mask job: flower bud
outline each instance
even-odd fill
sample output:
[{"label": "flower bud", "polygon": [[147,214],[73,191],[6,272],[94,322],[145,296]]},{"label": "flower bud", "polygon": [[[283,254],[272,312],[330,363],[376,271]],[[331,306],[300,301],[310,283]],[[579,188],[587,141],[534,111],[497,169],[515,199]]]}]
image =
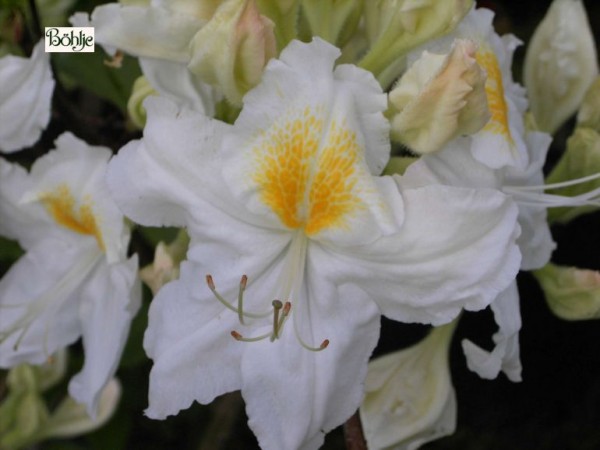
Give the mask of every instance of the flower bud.
[{"label": "flower bud", "polygon": [[415,449],[427,442],[452,433],[456,425],[456,401],[449,370],[448,353],[449,347],[456,322],[433,329],[425,339],[413,346],[374,360],[369,365],[365,386],[366,396],[360,409],[360,413],[366,440],[370,449],[381,449],[391,447],[398,449]]},{"label": "flower bud", "polygon": [[390,65],[413,49],[427,41],[451,32],[472,7],[474,0],[381,0],[381,1],[365,1],[365,23],[371,48],[359,66],[371,71],[378,76]]},{"label": "flower bud", "polygon": [[583,320],[600,318],[600,272],[572,267],[563,267],[549,263],[543,268],[533,272],[544,292],[549,307],[556,316],[566,320]]},{"label": "flower bud", "polygon": [[339,47],[347,43],[352,36],[358,25],[360,20],[363,6],[363,0],[304,0],[302,3],[302,15],[307,25],[307,38],[311,36],[318,36]]},{"label": "flower bud", "polygon": [[140,129],[144,127],[146,120],[146,112],[143,106],[143,101],[149,96],[158,94],[154,88],[150,84],[146,77],[140,76],[135,81],[132,88],[132,91],[127,103],[127,112],[132,122]]},{"label": "flower bud", "polygon": [[[546,184],[551,184],[565,182],[600,173],[600,133],[590,128],[578,127],[568,140],[566,151],[546,179]],[[582,214],[597,210],[597,206],[590,205],[585,206],[553,208],[548,210],[548,221],[565,223]],[[585,183],[579,183],[553,190],[553,194],[573,197],[583,194],[600,187],[600,180],[596,179]]]},{"label": "flower bud", "polygon": [[189,242],[189,237],[185,231],[181,230],[176,238],[171,244],[167,245],[163,242],[159,243],[156,248],[153,263],[140,270],[140,277],[148,286],[155,295],[162,286],[168,282],[179,278],[179,269],[181,261],[185,258]]},{"label": "flower bud", "polygon": [[188,68],[199,76],[206,82],[219,87],[229,101],[236,105],[241,105],[243,95],[258,83],[262,75],[263,69],[269,59],[276,55],[276,43],[271,20],[260,14],[255,0],[227,0],[218,8],[213,17],[194,37],[191,43],[192,55]]},{"label": "flower bud", "polygon": [[596,132],[600,133],[600,77],[597,77],[588,90],[580,107],[577,117],[577,122],[579,127],[586,127],[594,129]]},{"label": "flower bud", "polygon": [[256,0],[261,13],[273,21],[275,25],[274,32],[276,38],[278,50],[282,50],[292,40],[297,37],[297,26],[300,4],[301,0]]},{"label": "flower bud", "polygon": [[536,29],[527,49],[524,68],[524,83],[528,91],[531,109],[541,129],[552,134],[576,111],[581,102],[586,91],[598,73],[596,49],[583,3],[579,0],[554,0],[545,17]]},{"label": "flower bud", "polygon": [[461,135],[474,133],[480,130],[490,118],[485,89],[485,73],[475,60],[476,46],[472,41],[457,39],[448,55],[441,55],[425,52],[407,71],[389,95],[390,106],[395,113],[391,120],[391,130],[392,138],[421,154],[434,152],[440,149],[451,140]]}]

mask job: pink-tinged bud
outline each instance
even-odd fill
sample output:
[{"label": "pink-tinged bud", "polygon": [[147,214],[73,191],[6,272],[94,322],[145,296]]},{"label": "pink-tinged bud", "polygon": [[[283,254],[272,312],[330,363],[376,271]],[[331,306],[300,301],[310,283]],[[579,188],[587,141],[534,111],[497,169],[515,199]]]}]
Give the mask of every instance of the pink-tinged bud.
[{"label": "pink-tinged bud", "polygon": [[485,89],[485,73],[475,60],[477,46],[473,41],[460,39],[456,41],[449,54],[441,55],[425,52],[407,71],[389,95],[389,101],[392,114],[391,119],[391,132],[393,138],[420,154],[429,153],[439,150],[451,140],[461,135],[474,133],[480,130],[490,118]]},{"label": "pink-tinged bud", "polygon": [[272,21],[260,13],[255,0],[227,0],[221,4],[210,21],[196,34],[191,43],[192,56],[188,68],[206,82],[220,88],[228,100],[235,105],[241,106],[243,95],[258,83],[267,62],[276,55],[276,44]]}]

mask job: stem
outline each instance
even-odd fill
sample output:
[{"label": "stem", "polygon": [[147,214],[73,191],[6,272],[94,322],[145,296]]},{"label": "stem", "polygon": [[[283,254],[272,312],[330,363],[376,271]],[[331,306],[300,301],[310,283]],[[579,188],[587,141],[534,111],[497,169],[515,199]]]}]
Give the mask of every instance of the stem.
[{"label": "stem", "polygon": [[368,450],[366,442],[364,436],[359,414],[358,411],[346,421],[343,428],[344,432],[346,446],[347,450]]},{"label": "stem", "polygon": [[232,433],[232,430],[235,425],[242,407],[242,399],[239,391],[224,395],[215,401],[212,410],[213,414],[207,428],[203,434],[198,450],[217,450],[227,448],[228,440]]},{"label": "stem", "polygon": [[41,23],[35,0],[30,0],[28,2],[32,20],[33,22],[33,29],[30,29],[33,38],[34,44],[44,35]]}]

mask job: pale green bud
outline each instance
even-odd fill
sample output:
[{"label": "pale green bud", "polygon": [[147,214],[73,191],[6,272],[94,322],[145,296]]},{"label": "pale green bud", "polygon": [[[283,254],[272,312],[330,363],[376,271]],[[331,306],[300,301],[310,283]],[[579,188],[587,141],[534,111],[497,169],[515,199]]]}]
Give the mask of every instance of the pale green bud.
[{"label": "pale green bud", "polygon": [[[559,161],[546,179],[546,184],[565,182],[600,173],[600,134],[593,129],[578,127],[568,140],[566,150]],[[557,222],[565,223],[582,214],[598,210],[597,206],[579,206],[577,207],[570,207],[552,208],[548,210],[548,221]],[[553,194],[571,197],[585,193],[600,187],[600,178],[586,183],[580,183],[552,190]]]},{"label": "pale green bud", "polygon": [[600,134],[600,77],[597,77],[588,90],[580,107],[577,117],[578,126],[591,128]]},{"label": "pale green bud", "polygon": [[456,425],[456,402],[449,369],[448,352],[456,322],[433,329],[424,340],[409,348],[370,361],[365,386],[366,394],[360,412],[365,437],[370,450],[393,448],[400,450],[412,450],[431,440],[453,433]]},{"label": "pale green bud", "polygon": [[258,6],[261,13],[273,21],[275,25],[274,32],[279,51],[286,47],[290,41],[298,36],[297,25],[301,0],[257,0]]},{"label": "pale green bud", "polygon": [[359,65],[364,68],[373,72],[377,77],[389,66],[413,49],[427,41],[441,36],[450,33],[473,6],[473,0],[370,0],[365,2],[364,11],[367,34],[372,47]]},{"label": "pale green bud", "polygon": [[578,108],[586,91],[598,73],[598,65],[595,44],[582,0],[554,0],[545,17],[539,25],[529,43],[525,59],[524,74],[524,84],[527,89],[531,109],[541,130],[553,134]]},{"label": "pale green bud", "polygon": [[167,245],[163,242],[159,243],[156,248],[153,263],[140,270],[140,277],[144,283],[146,283],[154,295],[155,295],[162,286],[171,281],[179,278],[180,268],[181,262],[185,259],[189,243],[189,238],[185,230],[180,230],[178,235],[172,243]]},{"label": "pale green bud", "polygon": [[158,95],[157,91],[151,86],[149,82],[144,76],[140,76],[135,81],[133,85],[131,94],[128,100],[127,109],[128,114],[131,120],[137,127],[141,129],[144,127],[146,120],[146,112],[142,102],[150,95]]},{"label": "pale green bud", "polygon": [[555,315],[566,320],[583,320],[600,318],[600,272],[572,267],[562,267],[550,263],[541,269],[532,272],[543,289],[548,305]]},{"label": "pale green bud", "polygon": [[400,175],[404,174],[407,168],[414,162],[419,159],[416,157],[405,156],[407,157],[391,157],[386,166],[384,170],[382,175],[389,175],[400,174]]},{"label": "pale green bud", "polygon": [[461,135],[473,134],[483,128],[490,118],[485,87],[485,73],[474,58],[478,47],[470,40],[457,39],[448,55],[441,55],[425,52],[405,73],[389,95],[389,103],[392,110],[391,125],[391,137],[419,154],[431,153],[440,150],[451,140]]},{"label": "pale green bud", "polygon": [[237,106],[241,105],[243,95],[260,81],[264,67],[269,60],[276,55],[276,45],[272,21],[260,13],[255,0],[226,0],[219,7],[211,19],[194,37],[191,43],[192,56],[188,68],[205,82],[219,88],[230,102]]},{"label": "pale green bud", "polygon": [[341,47],[349,41],[357,28],[362,14],[363,0],[302,0],[302,16],[306,23],[307,27],[307,36],[318,36],[339,47]]},{"label": "pale green bud", "polygon": [[87,413],[86,406],[75,402],[71,397],[66,397],[53,412],[47,421],[39,435],[39,440],[60,437],[71,437],[85,434],[97,429],[103,425],[111,418],[115,411],[121,396],[121,387],[119,382],[114,377],[105,387],[100,396],[97,413],[95,418],[90,418]]}]

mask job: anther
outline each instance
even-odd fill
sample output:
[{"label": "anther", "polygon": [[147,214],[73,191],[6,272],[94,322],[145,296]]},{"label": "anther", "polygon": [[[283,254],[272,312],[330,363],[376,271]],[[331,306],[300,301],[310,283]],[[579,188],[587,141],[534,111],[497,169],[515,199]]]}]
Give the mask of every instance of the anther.
[{"label": "anther", "polygon": [[273,300],[272,304],[273,308],[273,334],[271,338],[271,341],[278,339],[279,335],[280,320],[279,317],[280,311],[282,310],[283,306],[282,302],[278,300]]},{"label": "anther", "polygon": [[209,274],[207,275],[206,276],[206,282],[209,288],[214,292],[216,289],[212,276]]}]

